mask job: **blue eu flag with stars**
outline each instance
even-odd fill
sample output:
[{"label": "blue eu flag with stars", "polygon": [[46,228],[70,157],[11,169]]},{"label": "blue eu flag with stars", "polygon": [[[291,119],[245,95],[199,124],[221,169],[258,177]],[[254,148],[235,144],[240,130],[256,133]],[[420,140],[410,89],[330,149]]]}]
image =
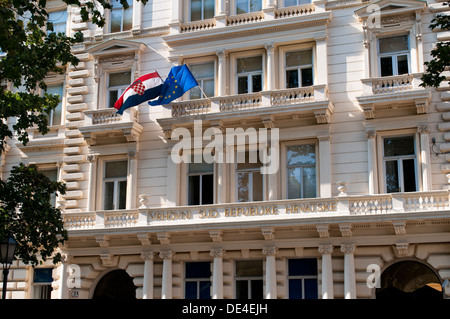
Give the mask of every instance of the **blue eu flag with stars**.
[{"label": "blue eu flag with stars", "polygon": [[190,71],[186,64],[182,64],[184,65],[174,67],[170,70],[169,74],[163,85],[162,89],[161,94],[157,100],[148,102],[152,106],[160,105],[164,105],[168,104],[174,100],[178,98],[188,91],[194,87],[199,86],[196,80]]}]

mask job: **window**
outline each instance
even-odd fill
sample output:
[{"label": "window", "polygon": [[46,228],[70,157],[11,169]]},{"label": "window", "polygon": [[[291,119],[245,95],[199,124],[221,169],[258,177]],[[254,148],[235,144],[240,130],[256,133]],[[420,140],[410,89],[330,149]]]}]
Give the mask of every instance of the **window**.
[{"label": "window", "polygon": [[213,204],[214,200],[214,164],[203,163],[196,163],[192,160],[188,167],[188,205],[200,205]]},{"label": "window", "polygon": [[241,14],[260,11],[262,10],[262,0],[235,0],[236,2],[236,14]]},{"label": "window", "polygon": [[289,299],[318,299],[318,281],[317,260],[313,258],[306,258],[302,259],[288,259],[288,279]]},{"label": "window", "polygon": [[311,2],[311,0],[284,0],[284,7],[295,6],[306,4],[310,4]]},{"label": "window", "polygon": [[33,284],[33,295],[34,299],[51,299],[51,293],[52,289],[51,285],[53,281],[52,273],[54,268],[38,268],[34,269]]},{"label": "window", "polygon": [[[58,169],[56,168],[52,169],[47,169],[39,170],[39,172],[46,176],[50,181],[56,182],[58,179]],[[55,206],[56,208],[56,193],[53,193],[51,196],[50,201],[54,208]]]},{"label": "window", "polygon": [[62,119],[62,99],[64,95],[64,90],[62,82],[61,84],[55,85],[47,86],[47,90],[46,93],[50,95],[58,95],[60,99],[59,103],[55,109],[51,110],[50,114],[46,114],[48,115],[48,121],[50,126],[61,125]]},{"label": "window", "polygon": [[312,50],[311,49],[307,50],[303,50],[299,51],[287,52],[285,57],[286,81],[286,88],[293,88],[309,86],[313,85],[313,67]]},{"label": "window", "polygon": [[237,66],[236,72],[237,88],[238,94],[244,94],[248,93],[259,92],[262,90],[263,80],[263,60],[262,56],[257,56],[253,57],[239,58],[236,60]]},{"label": "window", "polygon": [[215,0],[191,0],[190,15],[190,21],[195,21],[209,19],[214,17],[215,13]]},{"label": "window", "polygon": [[235,267],[236,299],[263,299],[263,264],[262,260],[251,260],[249,261],[236,261]]},{"label": "window", "polygon": [[197,99],[204,98],[202,91],[206,94],[207,97],[211,97],[215,95],[214,93],[215,89],[215,80],[214,82],[215,72],[214,73],[215,68],[214,61],[209,62],[190,65],[189,68],[197,81],[201,89],[199,87],[195,87],[190,90],[189,89],[190,99]]},{"label": "window", "polygon": [[110,32],[113,33],[124,31],[132,30],[133,10],[133,0],[127,0],[129,7],[126,9],[124,9],[119,0],[112,0],[111,2],[112,8],[110,14]]},{"label": "window", "polygon": [[66,34],[66,23],[68,19],[68,15],[66,10],[62,11],[58,11],[52,12],[49,13],[47,31],[48,34],[53,33],[61,33]]},{"label": "window", "polygon": [[407,35],[401,35],[403,36],[398,36],[382,38],[379,39],[379,50],[380,76],[389,76],[405,74],[409,73],[409,44]]},{"label": "window", "polygon": [[387,193],[400,192],[412,192],[417,190],[416,156],[415,140],[414,136],[401,136],[399,137],[385,137],[383,140],[383,159],[385,183],[385,190]]},{"label": "window", "polygon": [[[245,162],[236,164],[236,184],[237,182],[236,191],[237,195],[236,197],[238,202],[263,201],[263,193],[264,187],[263,176],[260,171],[262,164],[259,159],[259,155],[257,151],[251,152],[247,151],[245,154]],[[249,156],[252,152],[254,156],[255,155],[254,159]]]},{"label": "window", "polygon": [[125,209],[126,207],[127,176],[128,170],[128,165],[127,160],[122,160],[120,161],[115,161],[105,162],[104,173],[104,190],[103,188],[104,196],[104,210],[110,210]]},{"label": "window", "polygon": [[107,89],[108,93],[108,107],[112,108],[117,100],[131,83],[131,71],[124,71],[126,72],[114,73],[110,73],[108,77],[108,85]]},{"label": "window", "polygon": [[211,275],[211,266],[210,262],[186,262],[185,267],[185,299],[210,299],[211,297],[210,291],[211,283],[210,279]]},{"label": "window", "polygon": [[309,198],[316,197],[316,144],[302,144],[300,145],[291,145],[287,146],[286,160],[287,162],[287,193],[288,199],[303,198]]}]

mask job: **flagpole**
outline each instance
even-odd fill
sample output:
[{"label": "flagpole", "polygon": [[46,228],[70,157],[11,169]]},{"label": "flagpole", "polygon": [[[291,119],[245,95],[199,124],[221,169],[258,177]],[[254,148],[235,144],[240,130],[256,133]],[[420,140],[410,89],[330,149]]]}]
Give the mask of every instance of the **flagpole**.
[{"label": "flagpole", "polygon": [[200,89],[205,98],[209,98],[208,97],[205,93],[200,85],[196,86]]}]

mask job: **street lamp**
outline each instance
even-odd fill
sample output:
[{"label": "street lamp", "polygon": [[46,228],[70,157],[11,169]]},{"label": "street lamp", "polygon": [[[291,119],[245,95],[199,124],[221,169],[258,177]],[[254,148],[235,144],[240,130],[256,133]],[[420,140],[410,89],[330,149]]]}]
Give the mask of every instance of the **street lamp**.
[{"label": "street lamp", "polygon": [[9,235],[0,242],[0,260],[3,266],[3,282],[2,299],[6,299],[7,280],[9,272],[9,269],[12,263],[14,256],[17,243],[14,238],[10,233]]}]

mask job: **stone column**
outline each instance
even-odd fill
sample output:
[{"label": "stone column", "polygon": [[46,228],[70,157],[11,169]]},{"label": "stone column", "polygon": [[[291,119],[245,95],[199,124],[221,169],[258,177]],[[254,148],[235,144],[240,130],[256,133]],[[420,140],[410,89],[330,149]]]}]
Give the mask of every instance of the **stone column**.
[{"label": "stone column", "polygon": [[333,281],[332,260],[331,255],[334,247],[330,244],[329,244],[319,246],[319,251],[322,255],[322,299],[334,299],[333,285]]},{"label": "stone column", "polygon": [[317,65],[317,70],[315,73],[316,77],[314,80],[314,85],[327,84],[328,84],[328,69],[327,46],[327,41],[326,37],[322,37],[324,38],[320,38],[316,39],[316,58],[318,62]]},{"label": "stone column", "polygon": [[172,251],[162,251],[159,255],[163,260],[162,284],[162,294],[161,298],[164,299],[172,299],[172,261],[173,255]]},{"label": "stone column", "polygon": [[273,43],[269,43],[265,45],[265,48],[267,52],[267,77],[266,75],[267,82],[267,86],[266,91],[270,91],[275,89],[275,47]]},{"label": "stone column", "polygon": [[376,147],[376,131],[367,131],[366,136],[368,140],[368,163],[369,185],[369,194],[374,194],[378,193],[378,181],[377,170]]},{"label": "stone column", "polygon": [[127,190],[126,209],[132,209],[136,208],[136,198],[137,194],[136,190],[137,182],[137,153],[135,152],[129,152],[128,155],[128,169],[127,186]]},{"label": "stone column", "polygon": [[345,299],[356,299],[356,286],[355,267],[354,256],[355,244],[342,244],[341,247],[341,251],[345,254],[344,257],[344,293]]},{"label": "stone column", "polygon": [[275,247],[272,247],[263,249],[263,254],[266,255],[265,284],[265,299],[277,299],[277,293],[276,270],[276,261],[275,257],[279,250]]},{"label": "stone column", "polygon": [[175,163],[172,158],[171,153],[174,143],[169,141],[169,145],[167,149],[167,183],[166,187],[167,191],[166,202],[167,207],[177,206],[178,192],[179,188],[178,188],[180,173],[179,175],[180,164]]},{"label": "stone column", "polygon": [[318,136],[319,142],[319,154],[322,154],[319,158],[320,178],[320,190],[319,188],[320,193],[319,197],[325,198],[332,197],[332,187],[331,174],[332,176],[331,167],[331,155],[330,136],[329,135],[325,136]]},{"label": "stone column", "polygon": [[422,168],[422,191],[428,191],[432,190],[431,169],[430,144],[429,146],[430,131],[430,127],[424,125],[417,128],[420,136],[420,156],[422,165],[421,170]]},{"label": "stone column", "polygon": [[68,276],[69,278],[68,269],[69,271],[68,266],[70,265],[72,257],[66,254],[62,254],[62,260],[60,268],[60,276],[59,281],[60,279],[59,288],[59,299],[69,299],[69,295]]},{"label": "stone column", "polygon": [[223,299],[223,258],[224,250],[222,249],[212,249],[210,253],[213,258],[214,256],[213,267],[213,272],[212,293],[212,299]]},{"label": "stone column", "polygon": [[141,258],[145,260],[144,267],[143,289],[143,299],[153,299],[154,276],[153,264],[154,256],[154,252],[152,251],[148,251],[146,252],[142,252],[141,254]]},{"label": "stone column", "polygon": [[218,78],[217,89],[217,96],[225,96],[226,94],[226,82],[227,84],[226,77],[226,62],[227,54],[225,50],[221,50],[216,52],[216,54],[218,57],[218,73],[217,80]]},{"label": "stone column", "polygon": [[95,207],[96,185],[97,161],[97,155],[91,154],[87,156],[87,158],[89,162],[89,176],[88,193],[88,197],[87,210],[93,212],[91,211],[95,211]]}]

